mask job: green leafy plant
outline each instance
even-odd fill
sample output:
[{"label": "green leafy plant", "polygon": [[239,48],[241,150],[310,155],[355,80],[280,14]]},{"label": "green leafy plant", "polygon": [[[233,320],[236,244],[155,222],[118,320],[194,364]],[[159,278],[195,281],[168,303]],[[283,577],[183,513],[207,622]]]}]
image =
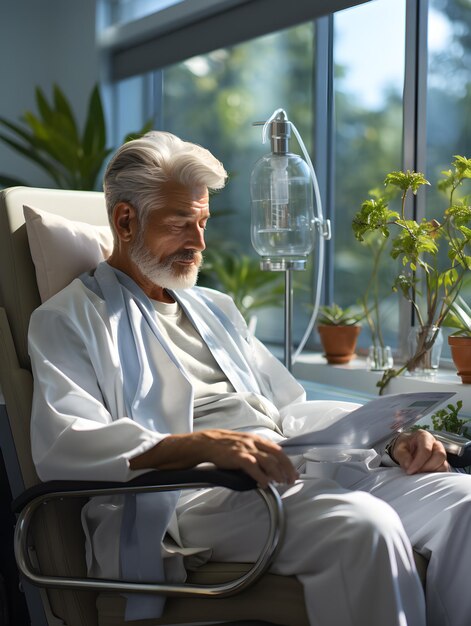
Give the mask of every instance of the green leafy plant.
[{"label": "green leafy plant", "polygon": [[334,303],[331,305],[324,305],[319,308],[319,312],[317,320],[318,325],[347,326],[357,325],[364,317],[363,313],[357,311],[352,307],[343,308]]},{"label": "green leafy plant", "polygon": [[451,403],[447,405],[447,407],[440,410],[433,414],[431,417],[433,428],[438,431],[446,431],[470,438],[468,435],[468,428],[466,425],[471,420],[467,419],[460,419],[458,415],[463,405],[462,401],[458,400],[455,405]]},{"label": "green leafy plant", "polygon": [[[462,401],[459,399],[455,405],[451,403],[444,408],[439,410],[432,415],[431,418],[433,429],[437,431],[444,431],[464,436],[468,436],[468,429],[466,426],[471,420],[467,419],[460,419],[458,415],[463,405]],[[430,429],[429,425],[415,425],[408,429],[412,431],[420,429],[428,430]]]},{"label": "green leafy plant", "polygon": [[248,322],[255,311],[267,307],[280,307],[283,303],[284,285],[283,274],[278,272],[265,272],[261,270],[259,260],[230,249],[225,249],[214,243],[205,251],[203,267],[200,274],[199,284],[218,289],[231,296],[244,317]]},{"label": "green leafy plant", "polygon": [[[28,111],[21,116],[19,125],[0,116],[0,127],[7,131],[0,133],[0,139],[25,158],[33,162],[48,174],[57,188],[84,190],[96,189],[97,181],[105,160],[112,150],[107,145],[107,132],[100,92],[97,85],[93,90],[90,97],[83,131],[80,130],[69,101],[58,86],[54,84],[52,99],[50,103],[41,89],[37,87],[35,92],[38,114]],[[29,185],[23,180],[0,173],[0,186]],[[124,141],[140,136],[151,129],[152,123],[148,121],[141,130],[125,137]]]},{"label": "green leafy plant", "polygon": [[[368,234],[375,232],[386,238],[391,238],[391,258],[400,260],[402,267],[392,285],[413,307],[419,328],[417,348],[414,354],[401,369],[387,371],[378,385],[382,391],[392,377],[406,370],[414,370],[434,343],[438,330],[430,333],[431,328],[439,329],[443,324],[452,303],[461,289],[467,271],[471,270],[471,209],[468,198],[456,199],[456,192],[466,179],[471,179],[471,159],[461,156],[455,156],[450,170],[442,172],[443,176],[437,187],[448,195],[447,207],[440,220],[435,219],[418,221],[407,218],[405,213],[406,201],[409,194],[416,194],[419,189],[430,184],[420,172],[393,172],[387,175],[384,182],[385,195],[366,200],[354,218],[352,226],[356,238],[362,242]],[[391,210],[389,206],[393,191],[400,194],[400,212]],[[441,243],[447,255],[439,254]]]},{"label": "green leafy plant", "polygon": [[444,326],[456,329],[451,335],[456,336],[471,337],[471,309],[460,295],[450,304],[448,313],[443,323]]},{"label": "green leafy plant", "polygon": [[[462,401],[458,400],[455,405],[451,403],[444,408],[436,412],[430,417],[433,425],[433,429],[437,431],[444,431],[466,437],[466,438],[471,439],[471,435],[468,431],[468,425],[471,419],[461,419],[458,415],[463,405]],[[415,430],[420,429],[429,430],[429,425],[413,426],[410,430]]]}]

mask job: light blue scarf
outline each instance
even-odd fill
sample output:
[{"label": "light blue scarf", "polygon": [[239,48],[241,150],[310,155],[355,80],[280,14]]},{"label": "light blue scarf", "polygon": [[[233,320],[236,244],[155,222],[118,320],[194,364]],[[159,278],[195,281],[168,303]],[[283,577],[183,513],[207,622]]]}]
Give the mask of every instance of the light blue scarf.
[{"label": "light blue scarf", "polygon": [[[159,432],[191,432],[193,397],[191,385],[183,369],[159,331],[152,302],[129,276],[103,262],[98,266],[93,275],[85,274],[80,277],[85,286],[105,300],[109,316],[112,336],[119,353],[126,411],[128,416],[147,429]],[[125,497],[120,546],[121,573],[124,579],[146,582],[164,581],[164,569],[161,554],[161,544],[178,499],[180,492],[163,492]],[[255,374],[251,369],[247,343],[222,310],[196,288],[172,293],[202,337],[218,363],[236,390],[260,393],[260,387]],[[150,358],[150,341],[155,339],[160,343],[174,365],[179,387],[187,385],[190,401],[186,407],[176,407],[170,423],[162,405],[161,379]],[[126,620],[161,616],[165,601],[163,596],[129,595],[126,610]]]}]

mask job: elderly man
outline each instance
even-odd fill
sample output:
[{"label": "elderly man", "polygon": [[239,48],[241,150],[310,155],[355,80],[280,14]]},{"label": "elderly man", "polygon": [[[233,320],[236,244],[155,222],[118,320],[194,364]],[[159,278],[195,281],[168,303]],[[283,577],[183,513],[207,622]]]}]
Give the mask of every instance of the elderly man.
[{"label": "elderly man", "polygon": [[[465,589],[471,550],[467,535],[471,520],[470,509],[471,480],[466,476],[449,472],[443,447],[425,431],[400,435],[392,449],[396,467],[376,469],[347,490],[331,480],[304,477],[302,463],[285,455],[278,443],[283,439],[283,418],[291,404],[304,401],[304,390],[260,342],[250,336],[241,316],[227,295],[195,286],[205,244],[204,233],[209,217],[208,190],[222,188],[227,176],[222,166],[207,150],[159,131],[121,146],[106,169],[104,189],[115,244],[111,257],[90,274],[81,276],[33,313],[30,329],[30,350],[35,382],[32,424],[33,455],[40,478],[97,479],[125,481],[151,469],[188,468],[205,461],[222,468],[241,468],[261,484],[277,483],[287,514],[287,536],[272,568],[276,573],[296,575],[303,584],[310,623],[318,625],[423,626],[426,619],[424,595],[415,569],[411,545],[429,559],[426,596],[428,626],[468,626],[471,600]],[[255,560],[267,524],[256,495],[216,489],[184,493],[147,494],[136,497],[105,497],[92,499],[82,511],[86,538],[89,575],[147,580],[182,579],[182,559],[193,554],[218,560]],[[161,598],[129,598],[127,616],[137,618],[159,614]]]}]

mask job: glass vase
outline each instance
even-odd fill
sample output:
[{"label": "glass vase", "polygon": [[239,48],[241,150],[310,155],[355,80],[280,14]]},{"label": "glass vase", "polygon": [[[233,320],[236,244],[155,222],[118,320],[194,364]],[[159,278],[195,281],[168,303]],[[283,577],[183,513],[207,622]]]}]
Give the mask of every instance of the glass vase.
[{"label": "glass vase", "polygon": [[408,341],[409,353],[408,372],[412,375],[421,375],[430,376],[435,374],[439,366],[443,343],[443,337],[441,328],[434,326],[415,326],[410,329]]},{"label": "glass vase", "polygon": [[384,346],[370,345],[367,360],[367,369],[373,371],[384,371],[393,368],[393,360],[391,348],[390,346]]}]

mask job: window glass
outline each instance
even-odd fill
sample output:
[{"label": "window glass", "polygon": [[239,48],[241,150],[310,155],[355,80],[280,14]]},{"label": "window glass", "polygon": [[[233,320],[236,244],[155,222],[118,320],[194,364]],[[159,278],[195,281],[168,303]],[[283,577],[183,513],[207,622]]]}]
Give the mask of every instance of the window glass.
[{"label": "window glass", "polygon": [[[379,0],[334,14],[334,94],[335,104],[334,225],[335,229],[334,248],[334,300],[341,306],[353,305],[364,295],[373,267],[371,250],[354,239],[352,231],[352,219],[364,200],[368,199],[370,190],[381,185],[388,171],[402,169],[402,127],[403,123],[402,96],[404,80],[405,28],[405,0]],[[382,327],[386,344],[396,345],[399,319],[398,296],[391,290],[394,268],[385,250],[380,265],[379,296],[381,304]],[[370,333],[363,331],[358,344],[367,347],[371,342]]]},{"label": "window glass", "polygon": [[[229,183],[224,190],[212,198],[212,217],[208,229],[208,248],[232,252],[233,259],[248,254],[259,261],[250,241],[250,197],[249,184],[251,171],[256,161],[270,150],[269,142],[263,146],[261,127],[254,127],[253,122],[264,121],[278,108],[285,109],[290,120],[295,123],[309,150],[311,146],[312,128],[313,24],[306,24],[231,47],[193,58],[164,70],[163,86],[163,128],[185,139],[199,143],[211,150],[224,164],[230,176]],[[257,334],[261,339],[282,342],[283,308],[258,313]],[[296,327],[302,335],[309,312],[296,298]],[[256,276],[252,284],[248,279],[241,287],[251,298],[251,290],[255,288]],[[308,272],[297,272],[303,282],[309,280]],[[299,154],[299,148],[293,138],[290,149]],[[276,301],[283,303],[282,291]]]},{"label": "window glass", "polygon": [[113,136],[117,145],[121,143],[127,134],[136,132],[141,129],[145,122],[154,116],[148,114],[149,105],[149,101],[151,97],[150,86],[152,83],[152,76],[148,75],[142,76],[135,76],[119,82],[114,85],[113,104]]},{"label": "window glass", "polygon": [[[471,159],[471,4],[457,0],[431,0],[429,9],[428,38],[428,64],[427,119],[427,177],[433,184],[439,179],[442,171],[449,169],[454,155],[463,155]],[[436,217],[436,207],[440,207],[442,213],[447,204],[447,197],[436,190],[435,184],[427,196],[427,217]],[[471,303],[471,279],[461,293],[467,303]],[[448,343],[444,340],[444,357],[449,355]],[[469,183],[466,188],[466,194],[471,193]]]}]

